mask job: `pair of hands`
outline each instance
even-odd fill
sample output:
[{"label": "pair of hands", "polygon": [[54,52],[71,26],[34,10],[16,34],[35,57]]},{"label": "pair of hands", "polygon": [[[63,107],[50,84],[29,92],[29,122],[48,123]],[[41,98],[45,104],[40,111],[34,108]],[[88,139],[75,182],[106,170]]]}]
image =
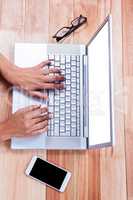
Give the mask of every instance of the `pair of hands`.
[{"label": "pair of hands", "polygon": [[[8,66],[7,69],[2,71],[2,74],[5,79],[10,83],[15,86],[26,91],[29,95],[40,98],[44,99],[48,98],[46,94],[42,93],[41,90],[46,89],[63,89],[65,85],[61,82],[64,81],[64,76],[61,75],[61,73],[60,69],[55,67],[48,69],[48,65],[50,64],[50,61],[45,61],[36,66],[32,67],[24,68],[20,68],[16,66],[9,64],[9,68]],[[48,121],[51,117],[51,113],[50,115],[47,107],[43,107],[34,105],[19,110],[15,113],[11,115],[11,116],[7,121],[3,122],[3,130],[5,126],[6,128],[6,132],[1,136],[2,140],[6,140],[11,138],[13,136],[21,137],[24,136],[29,136],[39,134],[48,130]]]}]

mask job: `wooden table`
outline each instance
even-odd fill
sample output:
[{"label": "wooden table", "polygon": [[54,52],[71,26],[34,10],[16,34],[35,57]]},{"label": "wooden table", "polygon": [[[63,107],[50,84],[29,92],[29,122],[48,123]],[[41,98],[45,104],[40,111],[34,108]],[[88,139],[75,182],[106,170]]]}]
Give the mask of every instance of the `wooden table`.
[{"label": "wooden table", "polygon": [[[112,12],[113,36],[113,55],[114,77],[114,99],[115,121],[115,127],[116,139],[114,147],[99,150],[79,151],[29,151],[11,151],[9,142],[0,145],[0,200],[128,200],[133,200],[133,167],[132,163],[133,143],[132,135],[133,131],[133,108],[132,110],[133,90],[132,78],[133,70],[133,25],[132,21],[133,17],[133,0],[65,0],[0,0],[0,51],[13,61],[14,51],[14,42],[53,42],[52,35],[61,27],[70,23],[70,21],[81,13],[88,17],[88,25],[75,32],[72,36],[66,39],[64,43],[86,43],[91,37],[96,30],[98,26],[109,13]],[[24,171],[29,161],[33,155],[38,155],[64,167],[72,171],[72,178],[68,187],[65,193],[61,194],[49,188],[47,188],[35,181],[28,178],[24,175]],[[0,121],[5,119],[11,114],[11,107],[8,100],[11,100],[8,90],[4,82],[1,77],[0,84]]]}]

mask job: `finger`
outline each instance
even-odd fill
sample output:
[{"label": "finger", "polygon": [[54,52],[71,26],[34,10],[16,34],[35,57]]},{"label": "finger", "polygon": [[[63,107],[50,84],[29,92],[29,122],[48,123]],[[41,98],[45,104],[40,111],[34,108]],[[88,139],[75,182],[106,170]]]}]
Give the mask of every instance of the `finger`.
[{"label": "finger", "polygon": [[35,91],[30,91],[29,93],[32,97],[36,97],[42,99],[48,99],[48,96],[42,93],[43,92]]},{"label": "finger", "polygon": [[52,62],[49,60],[47,60],[42,62],[34,67],[38,68],[44,68],[45,66],[50,64]]},{"label": "finger", "polygon": [[32,136],[44,133],[48,131],[48,126],[46,126],[46,127],[40,130],[33,131],[31,134]]},{"label": "finger", "polygon": [[33,124],[36,124],[46,120],[48,120],[52,118],[52,115],[51,114],[47,114],[43,116],[39,116],[38,118],[32,119],[33,120]]},{"label": "finger", "polygon": [[44,77],[45,82],[51,82],[60,81],[64,81],[65,80],[64,76],[60,75],[56,75],[52,74],[54,75],[48,75]]},{"label": "finger", "polygon": [[33,106],[29,106],[25,108],[20,109],[19,111],[24,111],[29,112],[34,111],[40,108],[42,106],[40,105],[31,105]]},{"label": "finger", "polygon": [[43,88],[46,89],[64,89],[64,84],[62,83],[59,84],[55,83],[44,83],[44,84]]},{"label": "finger", "polygon": [[51,68],[45,67],[43,69],[43,74],[46,75],[50,74],[51,73],[59,73],[60,75],[61,71],[60,68],[54,67]]},{"label": "finger", "polygon": [[33,119],[34,118],[38,117],[47,112],[48,112],[48,108],[46,107],[42,107],[37,110],[33,111],[29,113],[29,118]]},{"label": "finger", "polygon": [[49,68],[49,73],[61,73],[61,69],[57,67],[52,67],[54,68]]},{"label": "finger", "polygon": [[43,129],[44,128],[47,126],[48,126],[48,120],[46,120],[44,121],[34,125],[31,130],[30,132]]}]

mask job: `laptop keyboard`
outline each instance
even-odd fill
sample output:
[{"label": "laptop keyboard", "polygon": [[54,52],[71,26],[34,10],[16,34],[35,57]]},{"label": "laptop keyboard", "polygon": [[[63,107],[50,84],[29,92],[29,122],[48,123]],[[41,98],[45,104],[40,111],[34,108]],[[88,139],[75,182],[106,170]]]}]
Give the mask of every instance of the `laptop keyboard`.
[{"label": "laptop keyboard", "polygon": [[65,77],[65,89],[61,90],[55,90],[49,91],[49,99],[48,104],[49,112],[53,112],[53,117],[49,122],[49,127],[47,135],[50,136],[80,136],[80,56],[78,55],[67,56],[63,55],[49,55],[48,58],[52,60],[50,65],[49,68],[55,67],[60,67],[61,71],[61,72]]}]

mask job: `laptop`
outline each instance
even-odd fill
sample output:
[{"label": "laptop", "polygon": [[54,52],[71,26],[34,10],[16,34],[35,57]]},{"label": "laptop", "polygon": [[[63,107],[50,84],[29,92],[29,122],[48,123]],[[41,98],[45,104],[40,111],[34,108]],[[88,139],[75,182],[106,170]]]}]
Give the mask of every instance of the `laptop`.
[{"label": "laptop", "polygon": [[20,91],[14,88],[13,91],[13,113],[19,109],[30,105],[37,104],[48,105],[49,111],[53,113],[53,118],[49,121],[48,132],[43,133],[43,134],[26,138],[20,138],[14,137],[11,141],[11,148],[14,149],[79,149],[77,150],[113,146],[114,131],[113,124],[113,106],[112,99],[113,95],[112,75],[111,46],[112,46],[111,35],[111,18],[109,15],[88,43],[87,45],[80,44],[50,44],[16,43],[15,46],[15,64],[20,67],[33,66],[46,59],[53,59],[50,67],[54,66],[58,66],[61,68],[61,72],[65,77],[65,89],[61,90],[48,90],[49,101],[39,100],[26,96]]}]

